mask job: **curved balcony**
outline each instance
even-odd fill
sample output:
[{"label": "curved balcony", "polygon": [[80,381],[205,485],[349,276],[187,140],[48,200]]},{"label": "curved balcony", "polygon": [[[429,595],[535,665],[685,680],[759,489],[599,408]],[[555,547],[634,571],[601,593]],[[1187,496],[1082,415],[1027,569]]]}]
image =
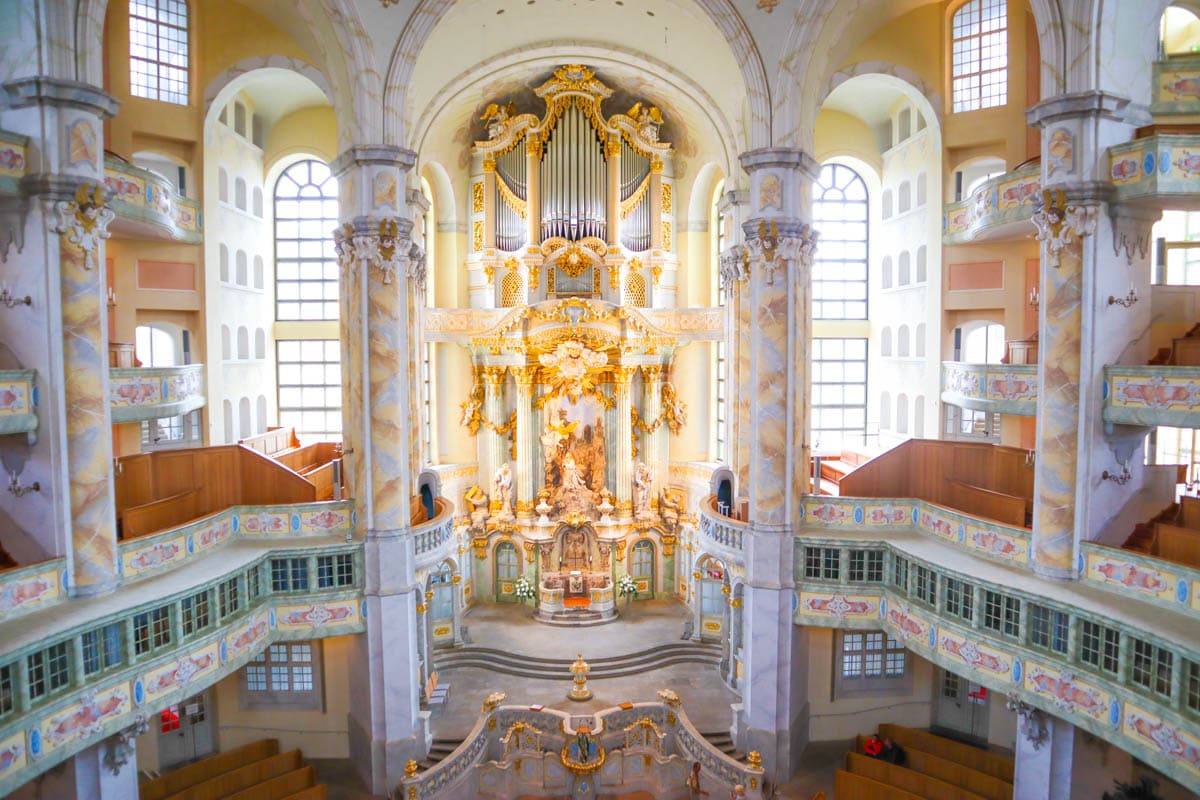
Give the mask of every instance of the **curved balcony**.
[{"label": "curved balcony", "polygon": [[1176,206],[1185,199],[1192,200],[1200,190],[1200,135],[1157,134],[1108,148],[1110,177],[1114,189],[1113,202],[1130,203],[1154,207]]},{"label": "curved balcony", "polygon": [[36,370],[0,370],[0,435],[27,433],[33,439],[39,424],[37,413],[38,397],[36,382]]},{"label": "curved balcony", "polygon": [[435,513],[434,517],[413,527],[413,538],[416,570],[422,569],[438,563],[453,556],[457,551],[457,538],[454,534],[454,504],[442,497],[436,497],[435,502]]},{"label": "curved balcony", "polygon": [[139,368],[110,368],[110,404],[113,423],[125,423],[178,416],[202,407],[206,404],[204,364],[192,364],[178,367]]},{"label": "curved balcony", "polygon": [[1186,428],[1200,428],[1200,367],[1176,366],[1109,365],[1104,368],[1105,379],[1103,391],[1104,402],[1103,417],[1105,423],[1140,426],[1166,426]]},{"label": "curved balcony", "polygon": [[1041,195],[1041,165],[1036,163],[985,181],[967,197],[957,202],[946,204],[943,216],[943,242],[948,245],[982,241],[1027,238],[1030,232],[1029,222]]},{"label": "curved balcony", "polygon": [[1165,115],[1193,115],[1200,114],[1200,58],[1193,56],[1173,56],[1167,59],[1154,62],[1152,67],[1153,81],[1151,112],[1154,116]]},{"label": "curved balcony", "polygon": [[717,510],[717,500],[715,495],[710,495],[699,503],[699,527],[700,536],[699,545],[708,553],[716,556],[729,564],[743,564],[745,559],[746,538],[749,530],[748,523],[726,516]]},{"label": "curved balcony", "polygon": [[[120,567],[125,581],[114,596],[67,600],[64,558],[0,573],[0,647],[5,665],[23,674],[26,659],[52,642],[66,641],[77,665],[84,635],[114,623],[132,631],[132,617],[153,608],[169,607],[172,619],[179,619],[182,600],[206,592],[214,609],[212,623],[188,636],[175,627],[169,641],[139,655],[125,636],[115,664],[87,676],[73,666],[68,687],[43,699],[18,694],[12,710],[0,715],[0,748],[10,757],[0,760],[0,796],[83,749],[132,724],[137,716],[150,716],[233,673],[274,642],[339,636],[363,631],[361,543],[349,541],[354,521],[351,502],[272,506],[234,506],[209,517],[119,545]],[[270,558],[303,559],[307,564],[305,583],[282,590],[270,581]],[[229,582],[236,582],[236,601],[214,601]]]},{"label": "curved balcony", "polygon": [[193,244],[202,242],[202,220],[200,203],[178,195],[170,183],[157,174],[111,158],[105,158],[104,185],[110,196],[110,207],[118,215],[113,224],[114,231]]},{"label": "curved balcony", "polygon": [[1037,364],[1012,364],[1008,365],[976,364],[948,361],[942,363],[942,402],[972,410],[1021,416],[1035,416],[1038,392]]},{"label": "curved balcony", "polygon": [[[1200,713],[1177,680],[1164,694],[1136,682],[1132,669],[1106,669],[1100,656],[1090,660],[1082,653],[1083,621],[1099,621],[1118,638],[1121,662],[1133,661],[1134,640],[1154,646],[1182,676],[1200,667],[1200,615],[1180,601],[1153,597],[1157,589],[1173,595],[1177,586],[1157,583],[1139,592],[1145,574],[1112,565],[1140,558],[1125,551],[1084,544],[1088,575],[1078,582],[1056,583],[1040,579],[1020,560],[1004,566],[964,557],[954,541],[939,541],[903,523],[878,523],[869,529],[861,522],[841,533],[810,531],[796,540],[796,623],[848,629],[884,629],[917,654],[995,691],[1009,694],[1119,746],[1192,789],[1200,789]],[[1068,634],[1052,637],[1032,622],[1035,606],[1045,614],[1066,614]],[[1021,615],[1006,626],[986,611],[996,596],[1016,603]],[[820,577],[814,577],[807,569],[809,548],[819,551]],[[912,501],[899,500],[894,518],[913,513]],[[950,610],[950,580],[955,581],[957,605]],[[828,549],[836,550],[836,570],[829,570]],[[1118,576],[1118,592],[1109,591],[1108,575]],[[964,593],[971,597],[969,606],[963,606]]]}]

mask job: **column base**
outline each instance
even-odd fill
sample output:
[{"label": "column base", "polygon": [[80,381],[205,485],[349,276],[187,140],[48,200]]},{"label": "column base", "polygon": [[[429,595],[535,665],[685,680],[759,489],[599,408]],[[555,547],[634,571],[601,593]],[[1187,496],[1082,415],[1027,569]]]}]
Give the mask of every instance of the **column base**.
[{"label": "column base", "polygon": [[389,796],[405,776],[404,767],[409,760],[422,761],[427,755],[432,745],[432,733],[429,726],[430,711],[420,711],[417,732],[410,738],[389,741],[370,739],[369,735],[352,715],[348,715],[348,731],[350,758],[358,770],[360,776],[373,794]]}]

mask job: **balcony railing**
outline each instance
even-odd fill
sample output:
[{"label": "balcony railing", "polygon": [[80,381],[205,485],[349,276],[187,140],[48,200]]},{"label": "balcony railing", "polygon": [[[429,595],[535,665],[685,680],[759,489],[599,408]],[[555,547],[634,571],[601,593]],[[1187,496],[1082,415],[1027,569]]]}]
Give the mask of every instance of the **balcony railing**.
[{"label": "balcony railing", "polygon": [[736,554],[735,560],[740,562],[742,552],[745,548],[745,539],[748,529],[748,524],[720,513],[717,508],[717,500],[715,495],[711,495],[700,503],[699,528],[705,545],[719,554],[728,556],[729,552]]},{"label": "balcony railing", "polygon": [[1142,426],[1166,426],[1188,428],[1200,428],[1200,367],[1176,366],[1144,366],[1110,365],[1105,367],[1104,400],[1103,418],[1106,423]]},{"label": "balcony railing", "polygon": [[165,238],[198,245],[202,240],[202,221],[200,203],[178,195],[170,183],[155,173],[131,165],[109,157],[105,162],[104,185],[110,196],[110,206],[121,221],[146,224]]},{"label": "balcony railing", "polygon": [[454,534],[454,505],[444,498],[438,497],[435,501],[435,517],[413,528],[414,548],[417,569],[443,560],[453,555],[457,545],[457,540]]},{"label": "balcony railing", "polygon": [[1035,416],[1038,392],[1037,364],[993,365],[947,361],[942,363],[942,400],[946,403],[968,409],[987,412],[1023,416]]},{"label": "balcony railing", "polygon": [[1173,56],[1164,60],[1156,61],[1152,66],[1153,82],[1151,111],[1155,116],[1166,115],[1191,115],[1200,114],[1200,57],[1192,56]]},{"label": "balcony railing", "polygon": [[1016,236],[1018,231],[1027,234],[1027,230],[1015,224],[1029,221],[1041,196],[1041,169],[1039,163],[988,180],[963,199],[945,206],[943,221],[943,240],[945,244],[959,244],[967,242]]},{"label": "balcony railing", "polygon": [[1156,134],[1109,148],[1109,171],[1116,201],[1125,202],[1139,200],[1152,205],[1158,205],[1157,199],[1164,204],[1195,196],[1200,190],[1200,135]]},{"label": "balcony railing", "polygon": [[135,368],[110,368],[110,403],[113,423],[125,423],[179,416],[202,407],[206,404],[204,364],[192,364],[178,367]]}]

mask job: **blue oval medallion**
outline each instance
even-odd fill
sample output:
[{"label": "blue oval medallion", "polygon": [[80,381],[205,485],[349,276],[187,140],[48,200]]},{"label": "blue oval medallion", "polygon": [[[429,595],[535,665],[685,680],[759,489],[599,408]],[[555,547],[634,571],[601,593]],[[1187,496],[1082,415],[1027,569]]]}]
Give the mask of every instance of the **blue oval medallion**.
[{"label": "blue oval medallion", "polygon": [[367,616],[367,604],[365,600],[360,602],[360,612],[363,619],[365,620]]},{"label": "blue oval medallion", "polygon": [[193,534],[189,533],[187,537],[186,544],[188,554],[194,554],[195,550]]},{"label": "blue oval medallion", "polygon": [[919,516],[919,511],[918,506],[914,505],[911,516],[913,526],[914,525],[918,524]]},{"label": "blue oval medallion", "polygon": [[1153,176],[1155,169],[1155,154],[1151,152],[1145,155],[1143,162],[1143,170],[1147,176]]},{"label": "blue oval medallion", "polygon": [[1102,384],[1102,399],[1107,400],[1109,396],[1110,392],[1110,388],[1109,381],[1105,380]]},{"label": "blue oval medallion", "polygon": [[1189,597],[1189,585],[1186,579],[1181,579],[1177,582],[1176,591],[1176,596],[1179,603],[1183,604],[1187,604]]},{"label": "blue oval medallion", "polygon": [[1012,679],[1014,683],[1020,684],[1022,679],[1023,669],[1021,660],[1018,658],[1014,658],[1012,668]]},{"label": "blue oval medallion", "polygon": [[357,514],[356,510],[351,510],[351,524],[356,526],[357,522]]},{"label": "blue oval medallion", "polygon": [[[63,590],[66,590],[70,584],[67,570],[65,569],[60,572],[60,584]],[[118,565],[120,565],[120,561],[118,559]]]},{"label": "blue oval medallion", "polygon": [[1077,557],[1077,571],[1079,574],[1083,574],[1085,570],[1085,559],[1084,554],[1080,552]]},{"label": "blue oval medallion", "polygon": [[1121,707],[1119,701],[1113,700],[1110,705],[1109,712],[1109,717],[1110,723],[1114,726],[1119,726],[1121,719]]},{"label": "blue oval medallion", "polygon": [[937,644],[937,630],[936,626],[931,625],[929,632],[929,648],[936,650]]},{"label": "blue oval medallion", "polygon": [[301,519],[299,513],[295,513],[291,515],[291,527],[293,531],[299,531],[301,526]]},{"label": "blue oval medallion", "polygon": [[961,543],[965,542],[965,524],[960,522],[958,526],[958,541]]},{"label": "blue oval medallion", "polygon": [[269,623],[271,628],[276,628],[276,613],[274,609],[269,610]]},{"label": "blue oval medallion", "polygon": [[1171,166],[1171,157],[1169,149],[1162,149],[1159,154],[1159,170],[1161,174],[1165,175],[1169,173]]},{"label": "blue oval medallion", "polygon": [[39,404],[39,391],[37,386],[34,386],[31,395],[31,402],[34,407],[37,407]]},{"label": "blue oval medallion", "polygon": [[220,662],[223,666],[227,661],[228,656],[227,649],[227,644],[225,640],[221,640],[219,647],[219,652]]},{"label": "blue oval medallion", "polygon": [[235,534],[239,531],[240,525],[240,517],[235,513],[232,517],[232,530]]},{"label": "blue oval medallion", "polygon": [[136,705],[140,705],[144,702],[145,696],[143,680],[139,679],[134,683],[133,697]]},{"label": "blue oval medallion", "polygon": [[29,734],[29,748],[30,754],[34,757],[40,756],[42,751],[42,746],[40,730],[34,727]]},{"label": "blue oval medallion", "polygon": [[886,598],[881,598],[879,603],[880,617],[882,618],[886,618],[887,608],[887,602]]},{"label": "blue oval medallion", "polygon": [[862,507],[855,507],[853,513],[853,517],[854,521],[858,524],[862,524],[864,520],[864,512]]}]

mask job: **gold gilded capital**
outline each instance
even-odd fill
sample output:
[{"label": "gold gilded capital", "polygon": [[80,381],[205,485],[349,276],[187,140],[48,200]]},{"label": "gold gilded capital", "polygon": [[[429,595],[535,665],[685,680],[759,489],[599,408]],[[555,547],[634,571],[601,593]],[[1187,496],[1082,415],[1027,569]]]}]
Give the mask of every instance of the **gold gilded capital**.
[{"label": "gold gilded capital", "polygon": [[607,157],[619,157],[621,150],[621,141],[619,136],[614,135],[609,137],[605,145],[605,153]]},{"label": "gold gilded capital", "polygon": [[483,377],[486,384],[490,387],[497,387],[503,384],[507,367],[485,367],[483,370]]},{"label": "gold gilded capital", "polygon": [[523,366],[519,367],[511,367],[509,368],[518,386],[525,388],[531,387],[534,384],[537,372],[537,368],[533,366]]},{"label": "gold gilded capital", "polygon": [[530,134],[526,140],[526,154],[538,159],[542,154],[542,143],[539,137],[535,134]]},{"label": "gold gilded capital", "polygon": [[661,378],[663,370],[662,365],[642,365],[641,368],[645,380],[653,382],[657,381]]},{"label": "gold gilded capital", "polygon": [[482,166],[484,173],[494,173],[496,169],[496,162],[494,156],[487,156],[483,161]]},{"label": "gold gilded capital", "polygon": [[654,159],[650,165],[650,172],[653,174],[662,174],[664,170],[664,165],[662,161],[658,159]]},{"label": "gold gilded capital", "polygon": [[613,369],[613,382],[619,386],[627,386],[631,383],[632,379],[638,368],[637,366],[619,365]]}]

